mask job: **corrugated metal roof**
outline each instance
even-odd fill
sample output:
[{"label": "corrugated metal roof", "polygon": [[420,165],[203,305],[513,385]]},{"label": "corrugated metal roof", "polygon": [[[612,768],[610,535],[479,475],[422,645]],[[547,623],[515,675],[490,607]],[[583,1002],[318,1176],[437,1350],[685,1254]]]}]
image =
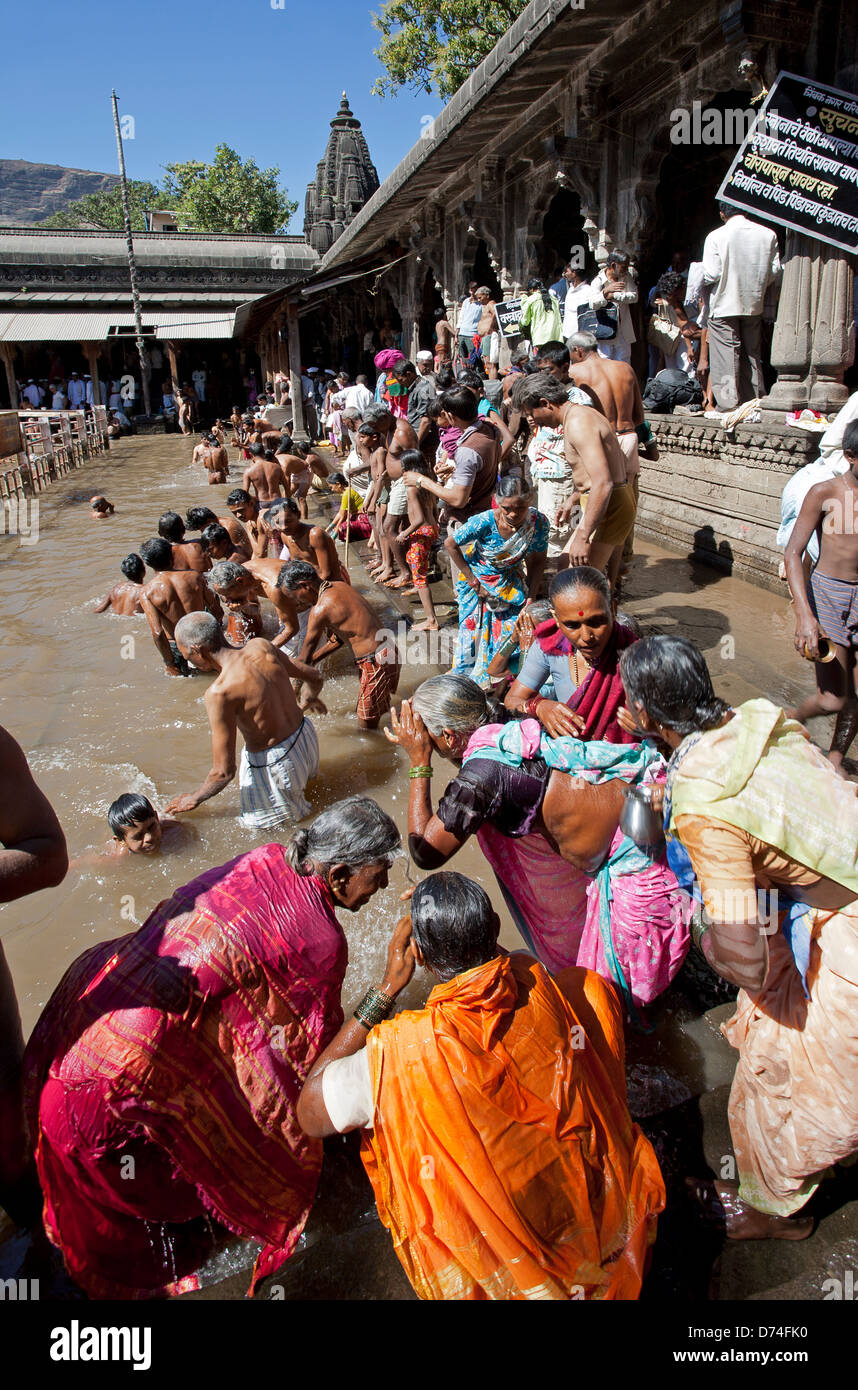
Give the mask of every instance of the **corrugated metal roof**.
[{"label": "corrugated metal roof", "polygon": [[[10,342],[103,341],[113,336],[110,329],[133,327],[134,317],[131,312],[115,311],[106,313],[0,313],[0,340]],[[179,311],[160,311],[143,314],[143,327],[155,328],[154,338],[159,339],[223,339],[233,337],[235,313],[229,309],[217,313],[191,310]]]}]

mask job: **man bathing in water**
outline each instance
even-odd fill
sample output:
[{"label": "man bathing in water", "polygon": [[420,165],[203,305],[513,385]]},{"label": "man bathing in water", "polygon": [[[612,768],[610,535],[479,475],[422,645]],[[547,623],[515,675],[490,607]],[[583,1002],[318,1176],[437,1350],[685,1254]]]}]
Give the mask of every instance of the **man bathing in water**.
[{"label": "man bathing in water", "polygon": [[308,524],[301,520],[298,505],[293,498],[285,498],[269,507],[265,514],[265,522],[279,531],[284,542],[284,551],[281,558],[303,561],[316,569],[321,580],[340,580],[350,583],[346,572],[341,565],[335,543],[323,527]]},{"label": "man bathing in water", "polygon": [[261,443],[255,443],[250,446],[251,460],[243,475],[242,486],[247,493],[254,492],[260,506],[264,507],[280,496],[287,488],[288,484],[282,468],[275,456],[265,449]]},{"label": "man bathing in water", "polygon": [[104,496],[100,495],[93,496],[90,501],[91,511],[91,515],[93,519],[104,519],[115,514],[115,508]]},{"label": "man bathing in water", "polygon": [[204,451],[200,460],[208,473],[208,485],[222,485],[228,483],[229,463],[227,450],[220,444],[212,433],[203,436]]},{"label": "man bathing in water", "polygon": [[263,528],[261,521],[261,510],[258,502],[245,488],[236,488],[229,493],[226,500],[228,508],[234,520],[241,525],[246,538],[250,544],[253,555],[265,556],[271,534]]},{"label": "man bathing in water", "polygon": [[140,597],[141,607],[149,623],[156,649],[164,662],[166,674],[170,676],[189,676],[195,673],[184,659],[174,639],[175,627],[183,616],[206,610],[220,623],[223,616],[221,605],[201,574],[191,570],[175,571],[173,567],[173,548],[168,540],[159,537],[146,541],[141,547],[141,555],[146,564],[156,572],[155,577],[142,589]]},{"label": "man bathing in water", "polygon": [[317,692],[323,681],[318,672],[285,656],[263,638],[254,638],[239,650],[227,646],[219,622],[209,614],[194,612],[177,623],[175,638],[183,658],[199,670],[219,673],[204,695],[212,736],[213,766],[197,791],[175,797],[165,808],[167,815],[186,813],[223,791],[236,774],[236,736],[239,731],[245,740],[239,775],[242,827],[252,831],[264,831],[302,819],[311,809],[304,796],[304,787],[318,772],[318,740],[312,723],[299,709],[291,678],[304,680]]},{"label": "man bathing in water", "polygon": [[257,599],[264,596],[272,605],[280,622],[280,630],[272,640],[272,644],[284,650],[288,656],[297,655],[301,650],[306,629],[307,613],[299,615],[292,596],[278,587],[278,581],[283,565],[282,559],[253,557],[243,563],[243,568],[252,577],[255,587],[251,591]]},{"label": "man bathing in water", "polygon": [[214,564],[208,576],[208,584],[213,589],[227,614],[226,637],[231,646],[238,648],[244,646],[250,639],[263,636],[264,632],[262,613],[253,591],[256,587],[253,577],[238,563],[224,559]]},{"label": "man bathing in water", "polygon": [[201,532],[207,527],[214,524],[219,524],[225,528],[229,535],[236,550],[245,550],[249,556],[251,550],[249,537],[242,523],[228,510],[225,515],[218,515],[210,508],[197,506],[188,509],[186,515],[186,523],[188,530]]},{"label": "man bathing in water", "polygon": [[173,563],[171,567],[175,570],[186,570],[204,573],[209,567],[209,562],[199,540],[185,540],[186,526],[180,515],[174,512],[167,512],[160,517],[158,524],[158,535],[171,543],[173,554]]},{"label": "man bathing in water", "polygon": [[305,445],[284,439],[276,452],[276,457],[281,466],[285,482],[287,496],[293,497],[298,501],[302,520],[307,521],[308,515],[307,496],[311,486],[314,474],[321,479],[328,478],[329,470],[319,454]]},{"label": "man bathing in water", "polygon": [[95,607],[94,612],[101,613],[108,610],[120,616],[136,616],[143,612],[140,601],[140,597],[145,576],[145,566],[141,557],[135,553],[130,553],[120,564],[120,568],[126,579],[116,584],[113,588]]},{"label": "man bathing in water", "polygon": [[[298,559],[284,565],[280,577],[280,587],[292,595],[299,611],[310,611],[301,659],[316,665],[348,642],[352,650],[360,672],[360,689],[357,711],[358,722],[363,729],[376,729],[383,714],[388,712],[399,682],[400,665],[395,643],[388,635],[380,635],[379,616],[362,595],[350,585],[339,581],[321,580],[313,567]],[[327,632],[331,639],[324,646],[317,645]]]},{"label": "man bathing in water", "polygon": [[207,557],[212,563],[221,560],[231,560],[243,565],[250,556],[249,548],[235,546],[226,528],[219,523],[213,523],[206,526],[200,536],[200,542]]},{"label": "man bathing in water", "polygon": [[[858,420],[849,421],[845,429],[841,448],[849,469],[813,486],[806,495],[785,551],[786,574],[795,609],[795,648],[815,662],[817,693],[789,713],[802,724],[811,718],[834,713],[838,715],[828,758],[841,773],[843,760],[858,730],[858,696],[856,692],[856,652],[858,648],[858,471]],[[807,580],[802,558],[814,531],[819,539],[819,561]],[[835,660],[824,663],[818,659],[823,635],[833,645]]]}]

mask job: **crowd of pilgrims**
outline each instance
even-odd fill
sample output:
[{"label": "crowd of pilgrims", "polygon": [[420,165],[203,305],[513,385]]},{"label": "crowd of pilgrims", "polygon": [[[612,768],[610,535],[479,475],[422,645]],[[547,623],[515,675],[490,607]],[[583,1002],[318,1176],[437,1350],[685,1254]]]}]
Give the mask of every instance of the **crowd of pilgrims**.
[{"label": "crowd of pilgrims", "polygon": [[[624,363],[594,359],[595,340],[579,333],[572,343],[536,344],[501,378],[490,356],[478,372],[457,349],[409,362],[394,348],[377,355],[378,382],[330,380],[310,434],[329,433],[329,445],[301,445],[268,421],[265,398],[204,434],[193,455],[215,484],[231,487],[229,444],[239,447],[242,484],[227,493],[225,515],[201,506],[160,518],[159,534],[122,562],[125,579],[98,607],[147,617],[168,676],[215,670],[232,681],[232,772],[215,776],[224,716],[207,697],[216,765],[200,792],[174,799],[163,818],[145,798],[126,793],[109,808],[116,853],[156,853],[186,815],[232,780],[236,726],[244,735],[240,825],[281,835],[185,883],[133,933],[92,947],[67,970],[24,1048],[10,975],[0,978],[0,1203],[22,1224],[41,1221],[75,1282],[92,1298],[162,1297],[198,1287],[196,1272],[224,1228],[259,1245],[250,1291],[292,1255],[313,1205],[326,1137],[359,1130],[361,1158],[394,1249],[418,1297],[429,1299],[637,1299],[667,1196],[655,1149],[628,1112],[624,1063],[627,1030],[649,1028],[647,1009],[671,984],[689,954],[739,991],[734,1014],[722,1027],[738,1058],[728,1108],[737,1182],[687,1175],[701,1220],[718,1222],[729,1239],[802,1239],[814,1229],[813,1197],[828,1169],[858,1151],[858,880],[855,790],[784,709],[762,697],[732,708],[716,695],[703,654],[684,636],[645,636],[617,606],[618,584],[632,554],[637,468],[652,446]],[[352,796],[309,816],[303,793],[318,761],[292,750],[322,705],[320,661],[349,645],[359,668],[358,723],[392,743],[409,787],[407,824],[399,825],[368,796]],[[419,602],[426,631],[441,626],[431,587],[451,575],[459,630],[452,670],[426,679],[395,705],[400,666],[372,606],[353,584],[333,538],[354,546],[377,579]],[[0,825],[0,896],[4,901],[61,881],[68,864],[61,824],[4,731]],[[384,974],[345,1020],[340,999],[349,961],[340,915],[364,908],[406,853],[422,875],[392,927]],[[474,836],[522,939],[517,951],[499,946],[500,921],[484,888],[455,870],[456,853]],[[283,706],[283,724],[253,748],[254,680]],[[419,969],[432,987],[423,1007],[397,1011],[397,999]],[[337,499],[329,522],[313,525],[307,503],[329,492]],[[95,498],[94,517],[114,515],[107,498]]]}]

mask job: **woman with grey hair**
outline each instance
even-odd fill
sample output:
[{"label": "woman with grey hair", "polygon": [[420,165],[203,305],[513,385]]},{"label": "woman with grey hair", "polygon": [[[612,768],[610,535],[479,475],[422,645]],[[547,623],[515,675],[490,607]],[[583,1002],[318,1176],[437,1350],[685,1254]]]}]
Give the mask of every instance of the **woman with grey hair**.
[{"label": "woman with grey hair", "polygon": [[[665,990],[687,955],[690,900],[667,865],[663,845],[644,849],[629,841],[619,828],[624,783],[637,783],[657,777],[665,762],[652,745],[622,744],[548,736],[535,719],[497,723],[505,714],[469,678],[452,674],[430,678],[391,716],[392,730],[385,735],[404,749],[410,760],[409,847],[412,858],[423,870],[441,868],[473,834],[494,872],[524,941],[551,971],[584,964],[613,981],[623,994],[630,1014]],[[459,767],[435,810],[430,786],[432,755],[436,752]]]},{"label": "woman with grey hair", "polygon": [[[251,1286],[278,1267],[293,1251],[312,1206],[322,1162],[322,1146],[302,1133],[295,1111],[308,1071],[343,1023],[340,994],[349,952],[336,910],[355,913],[383,888],[402,840],[393,820],[372,801],[358,796],[339,802],[294,835],[289,846],[270,842],[202,874],[158,906],[137,932],[90,948],[70,967],[37,1024],[24,1059],[27,1118],[37,1155],[46,1229],[75,1281],[94,1298],[164,1297],[198,1287],[195,1272],[209,1256],[217,1224],[262,1246]],[[125,1181],[130,1157],[135,1181]]]}]

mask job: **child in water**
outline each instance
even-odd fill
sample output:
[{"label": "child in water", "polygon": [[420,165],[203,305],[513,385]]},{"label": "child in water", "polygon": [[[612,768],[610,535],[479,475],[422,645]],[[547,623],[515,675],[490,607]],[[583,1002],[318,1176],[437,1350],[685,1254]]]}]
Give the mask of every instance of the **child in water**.
[{"label": "child in water", "polygon": [[102,519],[115,514],[115,508],[103,495],[97,495],[91,498],[91,515],[93,519]]},{"label": "child in water", "polygon": [[191,828],[185,823],[181,823],[176,820],[160,818],[149,800],[141,794],[127,793],[118,797],[108,809],[107,818],[115,839],[110,851],[113,855],[136,854],[157,854],[164,848],[172,848],[186,837],[184,832]]}]

